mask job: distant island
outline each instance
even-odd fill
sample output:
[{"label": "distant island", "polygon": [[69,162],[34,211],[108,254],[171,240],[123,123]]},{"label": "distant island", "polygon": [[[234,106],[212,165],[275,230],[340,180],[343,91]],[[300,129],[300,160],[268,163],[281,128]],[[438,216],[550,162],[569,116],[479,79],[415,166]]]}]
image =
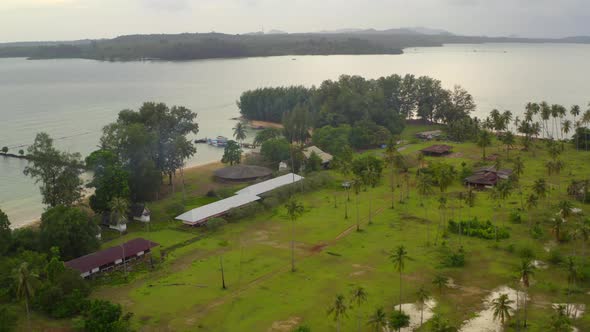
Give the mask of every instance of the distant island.
[{"label": "distant island", "polygon": [[0,44],[0,57],[23,57],[34,59],[80,58],[108,61],[161,60],[176,61],[201,59],[254,57],[292,55],[351,55],[374,54],[402,54],[404,48],[421,47],[433,47],[456,43],[476,44],[483,43],[575,43],[590,44],[590,37],[584,36],[555,39],[543,38],[490,37],[482,36],[460,36],[441,30],[422,28],[401,28],[385,30],[365,29],[349,29],[311,33],[303,33],[289,34],[282,31],[272,30],[267,33],[261,32],[234,35],[218,33],[192,33],[170,34],[134,35],[121,36],[112,39],[82,40],[67,42],[29,42]]}]

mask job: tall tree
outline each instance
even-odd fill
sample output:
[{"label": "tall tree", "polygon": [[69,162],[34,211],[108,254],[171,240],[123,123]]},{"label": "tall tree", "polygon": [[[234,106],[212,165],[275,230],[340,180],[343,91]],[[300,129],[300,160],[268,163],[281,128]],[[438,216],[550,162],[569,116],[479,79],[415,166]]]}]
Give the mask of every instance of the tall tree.
[{"label": "tall tree", "polygon": [[487,147],[491,145],[491,134],[486,130],[481,130],[478,136],[477,141],[477,145],[482,148],[482,159],[485,160],[486,158],[486,147]]},{"label": "tall tree", "polygon": [[293,199],[291,199],[285,206],[288,215],[291,221],[291,271],[295,273],[295,223],[296,219],[302,215],[304,211],[303,205],[299,202]]},{"label": "tall tree", "polygon": [[500,294],[498,297],[492,300],[491,305],[493,313],[494,320],[499,319],[503,326],[507,320],[511,318],[511,311],[512,307],[510,306],[515,302],[509,299],[508,294]]},{"label": "tall tree", "polygon": [[80,200],[82,191],[82,182],[80,178],[82,171],[81,155],[77,153],[68,153],[58,151],[53,145],[53,139],[46,133],[42,132],[37,134],[33,144],[27,148],[30,159],[29,164],[25,167],[24,174],[35,179],[35,183],[40,183],[40,189],[43,199],[43,203],[51,207],[59,205],[71,206]]},{"label": "tall tree", "polygon": [[235,141],[231,140],[229,141],[228,141],[224,149],[224,153],[221,160],[224,164],[236,165],[241,163],[242,150],[239,145]]},{"label": "tall tree", "polygon": [[363,303],[367,302],[367,293],[365,289],[361,286],[357,286],[352,290],[351,295],[351,305],[355,305],[357,309],[357,316],[358,322],[357,326],[359,332],[361,331],[361,314],[360,309]]},{"label": "tall tree", "polygon": [[246,131],[245,127],[242,122],[238,122],[234,128],[233,129],[233,136],[240,144],[241,145],[246,138]]},{"label": "tall tree", "polygon": [[417,306],[420,310],[420,326],[422,326],[423,322],[423,316],[424,310],[430,297],[430,294],[423,284],[418,290],[416,293],[417,301]]},{"label": "tall tree", "polygon": [[402,312],[402,274],[405,268],[406,261],[410,259],[407,251],[403,245],[399,245],[397,249],[390,254],[390,258],[392,261],[399,274],[399,311]]},{"label": "tall tree", "polygon": [[4,255],[10,247],[12,243],[12,232],[10,226],[10,222],[7,215],[0,209],[0,255]]},{"label": "tall tree", "polygon": [[44,251],[49,252],[52,247],[59,247],[63,258],[69,260],[92,252],[100,246],[96,236],[98,234],[99,228],[90,218],[86,213],[77,208],[59,206],[51,209],[42,214],[40,228],[40,245]]},{"label": "tall tree", "polygon": [[342,318],[347,316],[347,307],[344,296],[340,294],[338,295],[337,295],[333,303],[328,309],[327,314],[333,316],[334,321],[337,323],[337,331],[339,332],[340,330],[341,320]]},{"label": "tall tree", "polygon": [[382,332],[387,325],[387,317],[383,307],[380,307],[376,309],[374,313],[370,315],[367,323],[371,328],[374,332]]},{"label": "tall tree", "polygon": [[524,321],[523,325],[526,330],[527,327],[527,299],[528,289],[530,285],[530,278],[534,275],[535,267],[531,260],[527,259],[523,259],[519,267],[518,272],[520,278],[525,290],[524,299]]},{"label": "tall tree", "polygon": [[35,280],[38,276],[34,273],[30,271],[28,262],[23,262],[18,268],[15,272],[16,294],[18,298],[25,301],[25,306],[27,315],[28,329],[30,331],[32,331],[30,325],[30,311],[29,304],[35,292]]},{"label": "tall tree", "polygon": [[127,217],[129,210],[129,201],[125,198],[120,197],[116,197],[111,200],[109,205],[116,223],[117,229],[121,231],[122,225],[127,222]]},{"label": "tall tree", "polygon": [[[578,105],[573,105],[570,110],[570,114],[573,116],[574,120],[573,122],[575,131],[577,131],[578,126],[579,128],[579,122],[578,124],[577,117],[580,115],[581,111],[580,106]],[[576,146],[576,150],[580,149],[579,148],[579,139],[577,135],[576,134],[575,140]]]},{"label": "tall tree", "polygon": [[114,152],[107,150],[98,150],[91,153],[86,159],[86,165],[87,169],[91,170],[93,174],[93,180],[86,186],[95,188],[94,192],[89,199],[90,206],[95,213],[99,214],[105,212],[110,212],[109,204],[113,198],[118,197],[130,199],[129,176],[128,171],[124,169]]}]

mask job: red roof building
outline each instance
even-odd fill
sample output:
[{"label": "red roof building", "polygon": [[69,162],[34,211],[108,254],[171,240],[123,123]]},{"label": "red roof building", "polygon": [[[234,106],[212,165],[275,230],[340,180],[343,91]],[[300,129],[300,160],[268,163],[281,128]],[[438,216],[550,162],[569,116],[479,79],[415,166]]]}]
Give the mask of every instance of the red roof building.
[{"label": "red roof building", "polygon": [[141,238],[137,238],[120,245],[106,249],[93,253],[65,262],[65,265],[80,272],[81,277],[85,278],[100,272],[113,269],[119,266],[124,262],[134,260],[150,253],[151,249],[158,246],[160,244]]},{"label": "red roof building", "polygon": [[500,180],[505,180],[509,178],[513,171],[509,169],[502,169],[498,170],[492,166],[488,166],[475,169],[472,175],[468,177],[464,180],[465,185],[478,188],[489,187],[495,186]]}]

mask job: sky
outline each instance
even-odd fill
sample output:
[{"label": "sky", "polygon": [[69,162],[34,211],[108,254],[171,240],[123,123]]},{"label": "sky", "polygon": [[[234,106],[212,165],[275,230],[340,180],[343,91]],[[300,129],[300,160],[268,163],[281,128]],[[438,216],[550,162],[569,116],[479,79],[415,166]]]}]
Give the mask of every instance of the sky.
[{"label": "sky", "polygon": [[0,42],[112,38],[120,35],[146,33],[216,32],[239,33],[275,29],[291,32],[304,32],[350,28],[371,28],[382,29],[419,26],[444,29],[457,34],[499,36],[516,35],[524,37],[559,37],[579,35],[590,35],[590,0],[0,0]]}]

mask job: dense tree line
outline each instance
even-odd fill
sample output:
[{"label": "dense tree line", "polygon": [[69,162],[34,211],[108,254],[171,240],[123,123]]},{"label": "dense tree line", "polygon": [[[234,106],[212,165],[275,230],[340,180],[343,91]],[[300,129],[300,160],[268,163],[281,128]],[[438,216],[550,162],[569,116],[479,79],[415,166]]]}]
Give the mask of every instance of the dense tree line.
[{"label": "dense tree line", "polygon": [[476,109],[472,96],[458,85],[452,90],[443,89],[440,81],[426,76],[421,77],[392,75],[374,80],[368,80],[358,76],[344,76],[337,81],[325,80],[320,86],[307,89],[299,86],[293,87],[263,88],[243,93],[238,103],[242,115],[248,119],[278,122],[302,106],[308,110],[310,127],[320,128],[328,125],[335,127],[346,124],[355,127],[359,123],[368,121],[383,127],[393,134],[398,134],[404,129],[404,120],[417,117],[426,121],[448,124],[468,118],[470,113]]}]

